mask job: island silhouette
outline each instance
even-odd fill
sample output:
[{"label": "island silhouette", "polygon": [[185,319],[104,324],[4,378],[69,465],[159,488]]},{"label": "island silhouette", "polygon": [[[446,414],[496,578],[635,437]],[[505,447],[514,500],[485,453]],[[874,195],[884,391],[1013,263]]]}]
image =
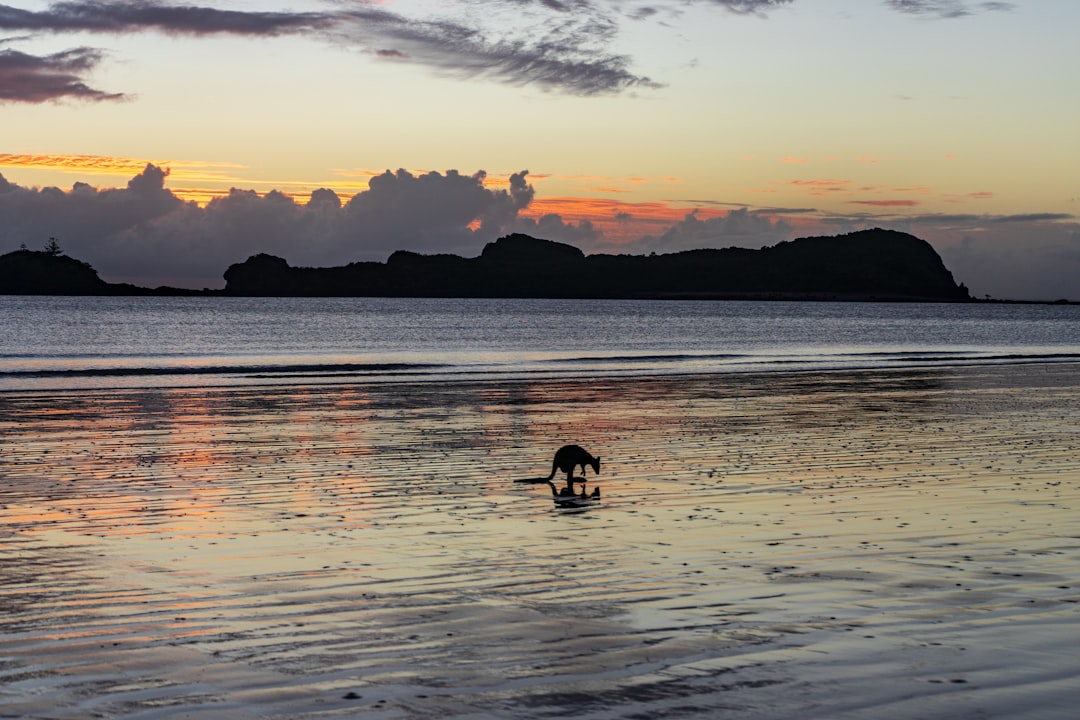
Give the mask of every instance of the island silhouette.
[{"label": "island silhouette", "polygon": [[384,262],[357,262],[335,267],[292,267],[284,258],[262,253],[230,266],[224,273],[225,289],[200,291],[171,288],[148,288],[103,282],[92,267],[53,250],[37,251],[22,249],[0,256],[0,293],[113,295],[130,294],[213,294],[230,296],[564,298],[903,300],[971,301],[967,287],[957,283],[931,244],[912,235],[894,230],[872,229],[835,236],[806,237],[755,250],[739,248],[689,250],[664,254],[637,255],[585,254],[575,246],[520,234],[510,234],[486,245],[478,258],[397,250]]},{"label": "island silhouette", "polygon": [[394,252],[385,263],[361,262],[330,268],[293,267],[280,257],[260,253],[226,269],[224,294],[242,296],[374,296],[520,298],[742,298],[899,299],[970,300],[967,288],[957,283],[935,250],[927,242],[909,234],[890,230],[874,229],[837,236],[801,238],[758,250],[736,248],[691,250],[666,254],[637,255],[585,254],[575,246],[520,234],[508,235],[486,245],[479,257],[469,258],[446,254],[425,255],[405,250]]}]

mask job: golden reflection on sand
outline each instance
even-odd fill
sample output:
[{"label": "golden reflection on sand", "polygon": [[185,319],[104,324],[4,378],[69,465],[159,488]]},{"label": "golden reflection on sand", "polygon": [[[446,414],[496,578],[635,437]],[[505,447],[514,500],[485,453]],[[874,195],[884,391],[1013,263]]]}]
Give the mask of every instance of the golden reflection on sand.
[{"label": "golden reflection on sand", "polygon": [[[44,718],[109,717],[699,717],[1070,717],[1078,700],[1077,605],[1080,600],[1080,367],[1065,364],[900,371],[488,383],[137,389],[76,393],[0,392],[0,715]],[[514,479],[547,475],[553,450],[571,441],[602,455],[601,502],[581,512],[559,512],[546,485],[515,484]]]}]

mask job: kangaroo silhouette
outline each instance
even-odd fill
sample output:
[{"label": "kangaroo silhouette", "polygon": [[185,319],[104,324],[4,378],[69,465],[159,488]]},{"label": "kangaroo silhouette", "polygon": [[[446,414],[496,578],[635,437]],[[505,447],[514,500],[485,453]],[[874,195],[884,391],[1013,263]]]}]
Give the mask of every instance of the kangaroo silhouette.
[{"label": "kangaroo silhouette", "polygon": [[591,466],[597,475],[600,471],[600,458],[595,457],[576,444],[562,446],[557,450],[554,456],[551,473],[544,481],[551,481],[558,471],[566,472],[568,485],[574,481],[573,474],[574,469],[580,466],[582,470],[582,477],[585,473],[586,466]]}]

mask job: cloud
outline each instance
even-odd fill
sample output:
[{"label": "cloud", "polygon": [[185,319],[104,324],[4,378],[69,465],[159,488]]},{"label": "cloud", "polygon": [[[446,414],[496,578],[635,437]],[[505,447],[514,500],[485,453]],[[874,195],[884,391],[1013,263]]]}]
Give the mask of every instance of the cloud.
[{"label": "cloud", "polygon": [[1063,299],[1080,300],[1080,223],[1035,220],[1027,221],[1016,218],[1006,222],[993,223],[988,227],[964,232],[942,233],[929,226],[915,227],[918,233],[933,243],[958,281],[964,282],[976,298],[988,295],[996,298],[1050,300]]},{"label": "cloud", "polygon": [[708,2],[718,5],[732,12],[743,14],[761,14],[766,11],[790,4],[794,1],[792,0],[708,0]]},{"label": "cloud", "polygon": [[[506,3],[486,2],[481,17],[450,7],[442,17],[411,18],[364,1],[339,3],[334,10],[323,12],[264,12],[229,10],[193,5],[175,5],[149,0],[113,2],[57,2],[37,12],[0,4],[0,30],[36,33],[71,33],[124,34],[150,32],[201,37],[227,34],[254,37],[297,35],[368,50],[377,59],[418,63],[445,75],[469,78],[485,78],[511,85],[534,85],[572,94],[591,95],[620,92],[632,88],[658,88],[660,84],[629,70],[630,57],[609,51],[618,29],[614,10],[587,2],[540,2],[539,12],[524,18],[519,10],[506,17],[514,22],[490,23],[486,17],[508,13]],[[121,97],[84,88],[85,95],[97,99]],[[34,94],[13,94],[16,100],[36,102]],[[69,84],[85,86],[82,76],[77,73]]]},{"label": "cloud", "polygon": [[[619,33],[619,19],[643,19],[656,15],[665,4],[677,13],[678,3],[662,0],[654,6],[630,11],[594,0],[473,0],[426,9],[431,14],[416,18],[372,0],[340,0],[317,12],[233,10],[201,5],[175,4],[158,0],[117,0],[101,2],[74,1],[52,3],[38,11],[0,4],[0,31],[46,34],[88,33],[113,35],[155,32],[176,36],[207,37],[225,35],[267,38],[290,35],[362,49],[379,60],[415,63],[443,75],[464,78],[481,78],[515,86],[532,85],[560,92],[588,96],[664,87],[661,83],[631,70],[632,57],[611,50]],[[95,64],[67,69],[66,90],[21,91],[9,78],[0,77],[0,93],[6,92],[9,101],[36,102],[60,96],[85,99],[120,99],[124,94],[93,90],[86,85],[85,75]],[[795,0],[694,0],[742,15],[763,15]],[[100,60],[101,51],[83,48],[69,52]]]},{"label": "cloud", "polygon": [[904,199],[893,199],[889,200],[858,200],[846,201],[850,204],[855,204],[882,207],[912,207],[921,204],[917,201]]},{"label": "cloud", "polygon": [[595,246],[603,237],[603,232],[589,220],[583,219],[576,222],[566,221],[560,214],[550,213],[535,219],[531,218],[519,218],[513,228],[514,232],[524,233],[532,236],[573,245],[583,249],[588,249]]},{"label": "cloud", "polygon": [[1030,213],[1026,214],[1019,214],[989,217],[987,221],[995,224],[1006,223],[1017,223],[1048,222],[1064,220],[1072,220],[1075,216],[1063,213]]},{"label": "cloud", "polygon": [[169,172],[150,163],[123,188],[100,190],[78,182],[68,192],[55,187],[25,188],[0,178],[0,253],[15,249],[23,242],[32,248],[55,236],[69,255],[91,263],[105,279],[153,286],[163,284],[197,288],[222,286],[222,274],[228,265],[263,251],[279,255],[295,265],[330,266],[365,260],[383,260],[396,249],[476,256],[487,241],[522,227],[541,227],[582,236],[586,227],[556,223],[552,218],[535,224],[518,217],[535,196],[525,171],[511,175],[506,189],[485,188],[483,171],[468,176],[454,171],[414,174],[401,170],[372,177],[369,188],[344,203],[332,190],[315,190],[304,205],[276,190],[263,194],[237,188],[203,207],[181,200],[164,186]]},{"label": "cloud", "polygon": [[766,207],[764,208],[758,208],[751,211],[753,214],[762,215],[796,215],[819,214],[820,210],[813,208],[794,208],[772,207]]},{"label": "cloud", "polygon": [[99,190],[84,183],[76,183],[68,193],[52,186],[40,189],[24,188],[6,181],[0,184],[0,215],[6,219],[0,229],[0,245],[18,246],[22,242],[33,248],[42,238],[57,237],[73,256],[86,260],[85,254],[96,258],[104,243],[117,234],[136,228],[182,208],[184,204],[163,186],[167,172],[154,166],[148,166],[144,171],[130,180],[126,188]]},{"label": "cloud", "polygon": [[704,219],[699,219],[697,211],[691,211],[680,221],[667,229],[662,235],[645,237],[624,247],[622,252],[655,252],[662,253],[701,248],[741,247],[746,248],[761,248],[791,238],[792,228],[784,219],[758,213],[746,208],[729,210],[725,215]]},{"label": "cloud", "polygon": [[630,57],[611,53],[607,49],[616,34],[617,27],[613,19],[584,5],[587,12],[569,15],[560,10],[555,17],[545,15],[537,22],[526,23],[517,35],[485,31],[481,22],[470,24],[455,19],[417,20],[373,6],[365,6],[342,12],[332,33],[346,43],[375,48],[378,56],[413,61],[435,69],[441,74],[469,78],[489,78],[511,85],[534,85],[580,95],[593,95],[618,92],[637,87],[656,88],[661,84],[629,71]]},{"label": "cloud", "polygon": [[[173,35],[205,36],[226,34],[259,37],[271,37],[286,34],[309,34],[327,27],[336,20],[326,13],[285,13],[224,10],[202,6],[182,6],[150,1],[128,1],[124,2],[56,2],[39,12],[0,4],[0,31],[56,34],[77,32],[124,34],[152,31]],[[97,90],[87,85],[86,76],[97,67],[105,53],[99,49],[80,47],[43,57],[39,57],[11,50],[0,51],[0,102],[40,103],[62,99],[102,101],[126,99],[125,93]]]},{"label": "cloud", "polygon": [[792,186],[818,188],[826,188],[843,187],[851,185],[852,181],[848,180],[831,178],[819,178],[815,179],[801,179],[788,181],[787,184]]},{"label": "cloud", "polygon": [[101,50],[80,47],[44,56],[37,56],[9,49],[0,50],[0,103],[20,102],[25,103],[41,103],[66,99],[97,101],[121,100],[126,97],[121,93],[110,93],[92,88],[84,82],[84,76],[100,63],[104,54]]},{"label": "cloud", "polygon": [[1034,213],[1001,215],[968,213],[929,213],[921,215],[883,216],[874,216],[875,221],[895,224],[902,223],[913,227],[924,226],[943,230],[971,232],[980,232],[985,231],[993,226],[1054,223],[1066,223],[1077,219],[1075,215],[1064,213]]},{"label": "cloud", "polygon": [[486,174],[482,171],[466,176],[452,169],[444,174],[436,172],[414,175],[404,170],[388,171],[369,180],[369,189],[353,197],[343,208],[343,231],[359,241],[368,256],[377,255],[385,256],[396,249],[464,253],[479,252],[484,242],[496,237],[513,223],[519,211],[530,203],[535,190],[526,181],[527,171],[511,175],[509,190],[490,190],[483,185]]},{"label": "cloud", "polygon": [[230,34],[263,37],[306,32],[333,24],[333,17],[325,13],[307,13],[236,11],[189,5],[180,6],[151,1],[130,0],[115,2],[59,2],[51,4],[48,9],[36,12],[0,5],[0,30],[61,33],[67,32],[126,33],[153,30],[169,34],[196,35]]},{"label": "cloud", "polygon": [[60,171],[70,171],[81,172],[86,170],[109,173],[120,172],[128,176],[133,172],[140,172],[148,162],[126,158],[90,155],[60,154],[24,154],[0,153],[0,167],[24,167],[47,168]]},{"label": "cloud", "polygon": [[989,11],[1008,11],[1013,9],[1014,5],[1008,2],[985,2],[973,3],[960,0],[885,0],[885,4],[898,12],[915,15],[935,16],[941,18],[955,18],[974,14],[973,6],[980,10]]}]

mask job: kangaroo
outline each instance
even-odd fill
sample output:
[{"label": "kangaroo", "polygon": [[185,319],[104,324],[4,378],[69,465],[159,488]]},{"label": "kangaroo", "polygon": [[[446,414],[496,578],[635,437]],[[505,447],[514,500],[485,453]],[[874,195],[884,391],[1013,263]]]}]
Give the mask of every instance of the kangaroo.
[{"label": "kangaroo", "polygon": [[557,471],[562,471],[567,473],[568,486],[574,480],[573,475],[574,469],[580,466],[584,477],[586,466],[591,466],[598,475],[600,471],[600,458],[594,457],[578,445],[567,445],[558,449],[554,456],[551,473],[544,481],[551,481],[555,476]]}]

